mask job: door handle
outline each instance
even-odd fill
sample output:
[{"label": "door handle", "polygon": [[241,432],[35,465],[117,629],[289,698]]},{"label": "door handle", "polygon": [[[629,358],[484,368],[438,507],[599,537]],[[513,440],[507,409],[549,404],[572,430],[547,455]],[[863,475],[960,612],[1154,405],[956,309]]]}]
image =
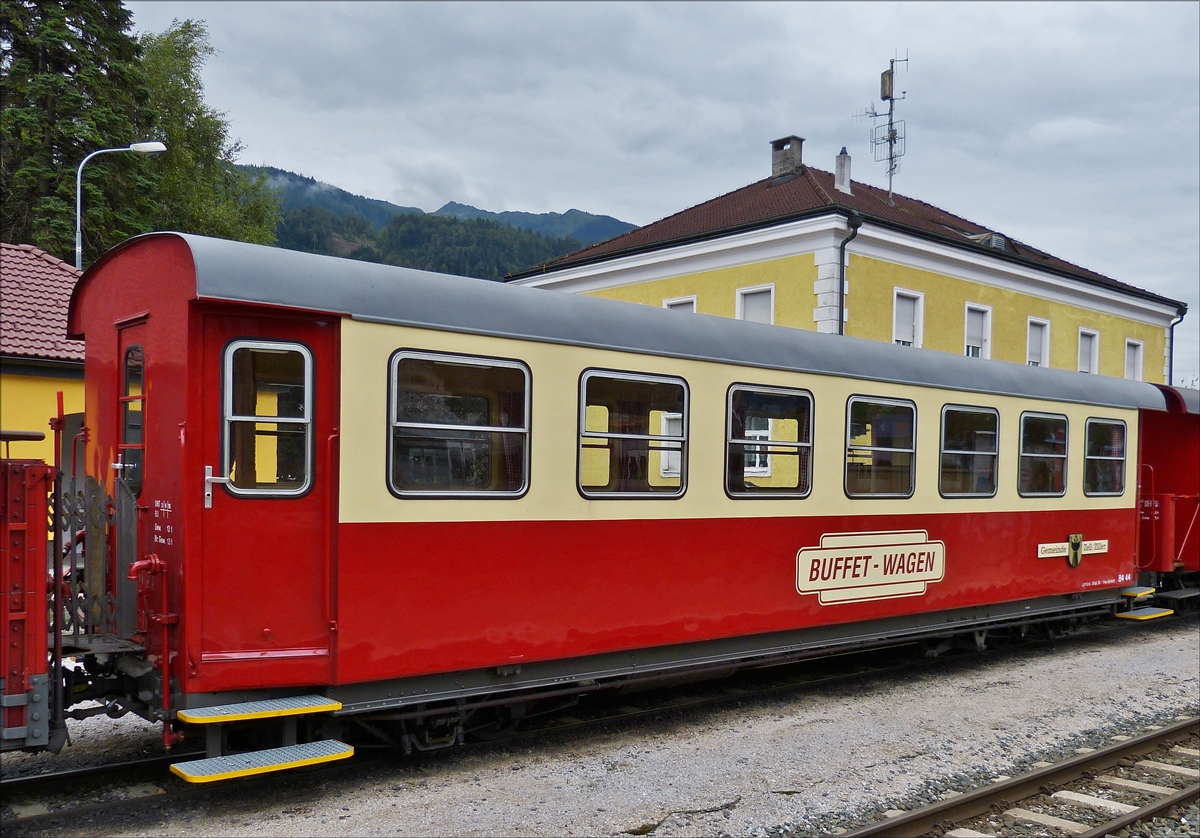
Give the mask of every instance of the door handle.
[{"label": "door handle", "polygon": [[204,509],[211,509],[213,500],[213,484],[219,484],[228,485],[231,481],[228,476],[213,476],[213,466],[205,466],[204,489]]}]

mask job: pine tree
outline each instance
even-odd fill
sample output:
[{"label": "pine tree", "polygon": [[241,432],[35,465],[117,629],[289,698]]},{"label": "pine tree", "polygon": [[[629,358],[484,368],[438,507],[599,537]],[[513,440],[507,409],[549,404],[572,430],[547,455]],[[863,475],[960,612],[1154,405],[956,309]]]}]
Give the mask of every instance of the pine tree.
[{"label": "pine tree", "polygon": [[[144,106],[148,98],[137,42],[130,33],[131,14],[114,0],[6,0],[0,7],[0,96],[3,100],[3,117],[0,121],[0,235],[6,241],[34,244],[70,262],[74,258],[75,169],[87,153],[100,148],[121,147],[150,137]],[[99,157],[84,170],[84,210],[85,252],[93,256],[142,229],[153,196],[147,176],[152,162],[132,153]]]}]

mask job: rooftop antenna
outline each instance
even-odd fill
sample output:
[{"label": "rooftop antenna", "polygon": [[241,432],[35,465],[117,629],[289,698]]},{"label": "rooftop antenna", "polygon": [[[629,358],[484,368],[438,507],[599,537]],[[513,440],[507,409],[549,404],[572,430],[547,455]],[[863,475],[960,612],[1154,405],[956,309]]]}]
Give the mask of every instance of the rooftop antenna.
[{"label": "rooftop antenna", "polygon": [[881,74],[881,88],[880,99],[888,103],[888,108],[886,114],[879,112],[873,104],[860,113],[855,115],[856,118],[872,118],[873,124],[886,117],[886,124],[874,124],[870,136],[876,162],[887,162],[888,186],[888,202],[894,206],[893,187],[893,179],[899,168],[899,158],[905,154],[905,122],[894,118],[895,103],[906,99],[906,91],[901,91],[897,97],[894,90],[894,74],[896,64],[904,64],[906,72],[909,59],[907,51],[904,59],[894,58],[889,60],[889,68]]}]

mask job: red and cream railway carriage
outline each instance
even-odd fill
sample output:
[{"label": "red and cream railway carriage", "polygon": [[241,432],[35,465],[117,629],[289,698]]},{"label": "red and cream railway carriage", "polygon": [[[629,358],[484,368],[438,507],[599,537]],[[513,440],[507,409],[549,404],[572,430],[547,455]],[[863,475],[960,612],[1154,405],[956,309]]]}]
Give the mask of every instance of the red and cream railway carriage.
[{"label": "red and cream railway carriage", "polygon": [[[347,717],[365,713],[410,748],[455,742],[474,709],[494,701],[802,656],[824,650],[908,638],[935,638],[1126,608],[1141,570],[1196,571],[1197,403],[1176,391],[1143,383],[924,352],[863,341],[165,232],[134,238],[105,255],[81,278],[70,307],[71,337],[86,338],[86,472],[116,505],[105,593],[113,607],[81,649],[92,684],[124,685],[124,705],[170,726],[321,712],[326,733]],[[209,736],[212,778],[301,763],[345,752],[285,723],[282,750],[253,763],[229,763],[222,736]],[[1139,446],[1160,458],[1155,491],[1173,517],[1167,546],[1162,512],[1139,495]]]}]

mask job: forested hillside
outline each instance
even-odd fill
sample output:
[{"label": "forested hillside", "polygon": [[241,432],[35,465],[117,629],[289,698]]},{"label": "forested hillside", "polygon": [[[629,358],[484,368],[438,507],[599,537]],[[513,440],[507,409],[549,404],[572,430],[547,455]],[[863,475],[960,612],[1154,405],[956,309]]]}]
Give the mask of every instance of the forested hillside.
[{"label": "forested hillside", "polygon": [[410,213],[396,213],[379,230],[360,212],[339,214],[325,207],[310,206],[284,210],[277,232],[277,244],[284,248],[500,281],[506,275],[580,248],[580,242],[574,238],[551,237],[484,219],[467,220]]}]

